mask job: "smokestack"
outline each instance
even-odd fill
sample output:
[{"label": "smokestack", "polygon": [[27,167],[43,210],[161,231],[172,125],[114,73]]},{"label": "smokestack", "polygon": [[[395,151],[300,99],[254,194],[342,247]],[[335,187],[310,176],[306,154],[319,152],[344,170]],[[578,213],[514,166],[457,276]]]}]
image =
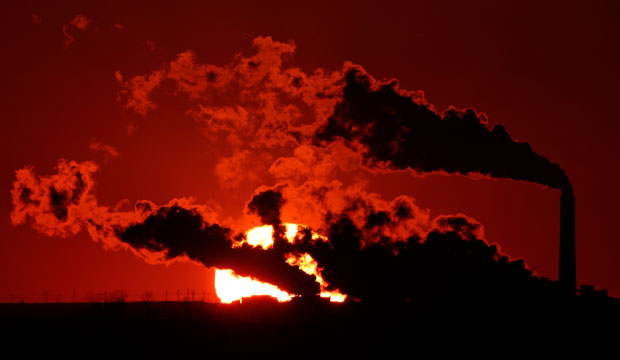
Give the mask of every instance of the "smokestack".
[{"label": "smokestack", "polygon": [[575,244],[575,201],[572,186],[569,184],[562,188],[561,198],[560,221],[560,241],[559,264],[559,282],[562,289],[568,294],[575,295],[576,289],[576,267]]}]

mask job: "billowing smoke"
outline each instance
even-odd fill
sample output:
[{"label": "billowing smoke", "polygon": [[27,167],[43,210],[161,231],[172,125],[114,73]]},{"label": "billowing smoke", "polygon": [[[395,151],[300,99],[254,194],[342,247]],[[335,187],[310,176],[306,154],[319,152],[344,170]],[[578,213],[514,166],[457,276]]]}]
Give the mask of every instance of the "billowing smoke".
[{"label": "billowing smoke", "polygon": [[420,93],[399,90],[397,81],[380,82],[374,79],[360,67],[352,66],[344,71],[342,97],[335,107],[334,112],[315,134],[314,143],[326,145],[337,139],[342,139],[355,148],[360,148],[366,163],[371,166],[388,169],[410,169],[418,173],[438,172],[468,175],[478,175],[527,181],[562,190],[561,243],[560,280],[564,287],[573,292],[576,287],[574,220],[574,200],[572,187],[566,174],[557,164],[536,153],[528,143],[514,141],[501,123],[488,130],[486,116],[471,109],[461,110],[451,107],[439,115]]},{"label": "billowing smoke", "polygon": [[[430,218],[429,211],[418,207],[412,197],[401,196],[389,202],[364,189],[364,180],[356,177],[369,169],[397,170],[410,169],[417,173],[440,172],[524,180],[563,190],[571,188],[562,168],[533,151],[530,144],[514,141],[501,124],[489,131],[485,115],[472,109],[450,109],[438,114],[421,93],[400,90],[396,81],[376,81],[360,67],[347,62],[342,70],[329,73],[319,69],[312,76],[287,65],[295,43],[282,43],[261,37],[253,40],[257,53],[249,57],[240,56],[225,67],[198,63],[194,53],[187,52],[151,74],[127,79],[117,73],[125,106],[145,116],[157,108],[150,95],[168,81],[176,85],[176,93],[186,95],[191,105],[186,113],[205,127],[206,138],[223,153],[214,169],[223,187],[234,188],[244,181],[261,183],[246,205],[245,214],[273,227],[274,245],[265,249],[247,244],[244,233],[220,222],[215,211],[188,198],[172,199],[166,206],[140,200],[132,211],[118,211],[99,204],[92,193],[95,163],[60,160],[56,175],[37,177],[32,168],[18,169],[12,193],[12,224],[32,223],[37,230],[51,236],[71,236],[85,227],[93,239],[112,249],[127,248],[150,263],[187,259],[209,267],[234,270],[238,274],[271,283],[292,294],[316,294],[320,290],[314,278],[286,262],[288,255],[309,254],[316,261],[330,290],[338,289],[353,298],[368,300],[390,299],[409,300],[479,296],[513,296],[543,287],[546,282],[535,276],[522,260],[513,261],[485,240],[482,225],[463,214]],[[285,222],[306,224],[292,243],[285,238]],[[276,186],[264,185],[275,179]],[[347,184],[345,178],[357,179]]]},{"label": "billowing smoke", "polygon": [[465,215],[439,216],[433,220],[426,232],[410,231],[408,237],[400,237],[394,229],[408,222],[415,222],[415,212],[402,199],[386,207],[377,208],[375,204],[360,197],[349,202],[347,207],[339,214],[329,213],[325,220],[327,242],[313,239],[311,229],[304,229],[296,240],[294,248],[296,252],[310,254],[320,265],[323,277],[329,284],[328,290],[339,290],[355,299],[373,302],[391,300],[427,302],[441,300],[464,300],[484,297],[488,299],[525,298],[551,289],[549,282],[534,275],[522,259],[513,260],[500,252],[497,244],[490,244],[485,240],[482,225]]},{"label": "billowing smoke", "polygon": [[32,168],[19,169],[16,173],[16,180],[11,191],[13,207],[11,214],[11,220],[14,225],[25,223],[27,219],[32,219],[33,226],[42,233],[51,236],[67,236],[77,233],[81,226],[79,219],[85,208],[89,207],[94,199],[89,195],[93,184],[92,174],[97,170],[97,165],[91,162],[78,163],[73,161],[60,160],[57,167],[58,174],[47,177],[37,177]]},{"label": "billowing smoke", "polygon": [[[207,223],[198,212],[178,206],[161,206],[143,221],[125,228],[119,227],[117,231],[117,236],[120,240],[136,249],[163,254],[165,260],[171,260],[183,256],[200,263],[207,267],[212,267],[224,269],[232,269],[239,275],[248,277],[252,276],[264,282],[275,284],[284,290],[294,294],[315,294],[320,290],[314,278],[287,264],[284,260],[284,253],[287,249],[284,241],[270,249],[262,250],[245,243],[238,246],[232,240],[233,234],[232,230],[219,225]],[[237,235],[238,239],[243,235]]]},{"label": "billowing smoke", "polygon": [[316,133],[315,140],[319,143],[328,143],[337,138],[362,145],[364,158],[374,165],[399,169],[411,169],[419,173],[433,172],[458,173],[466,175],[482,174],[497,178],[505,178],[528,181],[559,189],[568,186],[568,178],[560,167],[534,151],[528,143],[514,141],[501,124],[496,125],[489,132],[485,115],[472,109],[461,110],[451,107],[439,115],[424,99],[421,93],[399,90],[397,81],[380,82],[372,78],[361,67],[351,66],[343,74],[343,95],[329,119]]},{"label": "billowing smoke", "polygon": [[256,213],[260,218],[263,224],[271,225],[277,228],[281,223],[280,214],[280,210],[284,202],[284,199],[280,191],[270,189],[259,193],[253,196],[251,200],[247,205],[247,210],[252,213]]},{"label": "billowing smoke", "polygon": [[238,275],[254,277],[261,281],[271,283],[292,294],[317,294],[319,289],[315,279],[284,261],[288,254],[310,254],[318,263],[330,290],[339,290],[355,298],[371,301],[380,299],[421,300],[437,296],[452,298],[477,294],[512,295],[538,281],[520,260],[512,261],[500,253],[496,245],[489,245],[484,239],[481,224],[463,215],[438,217],[428,224],[428,232],[416,229],[424,219],[415,219],[420,213],[409,199],[401,197],[390,203],[381,203],[362,193],[347,198],[345,207],[338,213],[328,212],[324,220],[325,239],[314,238],[312,228],[303,228],[292,243],[285,239],[280,213],[285,202],[283,192],[287,186],[282,185],[257,192],[247,204],[246,212],[257,214],[263,223],[274,226],[274,246],[267,249],[252,246],[243,241],[245,236],[215,222],[215,213],[205,206],[194,205],[190,199],[176,199],[161,207],[147,201],[139,201],[132,212],[117,212],[98,205],[91,192],[93,186],[92,173],[97,169],[92,164],[60,161],[57,175],[37,178],[31,169],[20,170],[13,191],[14,210],[12,216],[14,224],[24,223],[29,219],[39,231],[49,235],[67,236],[76,233],[84,225],[95,240],[101,240],[110,248],[126,247],[149,262],[165,262],[177,259],[188,259],[208,267],[233,269]]},{"label": "billowing smoke", "polygon": [[[168,205],[158,206],[148,201],[139,201],[132,212],[116,212],[98,204],[91,192],[93,185],[92,173],[98,168],[90,162],[79,163],[61,160],[58,165],[58,174],[45,177],[37,177],[31,168],[19,170],[12,193],[14,209],[11,215],[13,225],[22,224],[29,221],[42,233],[52,236],[67,236],[77,233],[84,225],[94,240],[103,242],[107,248],[127,248],[150,263],[166,262],[178,259],[188,259],[209,267],[232,269],[239,275],[254,277],[264,282],[272,283],[293,294],[316,294],[319,290],[315,279],[285,262],[284,254],[292,251],[286,241],[279,241],[272,249],[260,250],[242,242],[244,234],[235,234],[233,230],[215,223],[215,214],[208,207],[193,204],[192,199],[174,199]],[[279,202],[270,203],[273,199],[277,200],[280,193],[269,191],[255,197],[256,201],[249,203],[250,209],[254,209],[266,219],[279,221]]]}]

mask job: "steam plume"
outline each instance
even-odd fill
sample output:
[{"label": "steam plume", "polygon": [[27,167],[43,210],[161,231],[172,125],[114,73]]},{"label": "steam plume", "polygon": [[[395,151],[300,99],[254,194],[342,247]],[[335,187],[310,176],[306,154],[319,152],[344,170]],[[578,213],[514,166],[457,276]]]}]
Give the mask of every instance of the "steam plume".
[{"label": "steam plume", "polygon": [[341,213],[329,213],[325,220],[327,241],[316,241],[312,236],[311,229],[305,229],[295,243],[294,252],[310,254],[321,266],[323,278],[330,284],[328,290],[340,290],[353,298],[371,302],[391,300],[427,302],[439,299],[466,300],[483,296],[489,299],[518,298],[530,298],[533,294],[551,290],[550,284],[545,280],[537,277],[525,265],[523,260],[512,260],[500,252],[497,244],[490,244],[485,240],[482,225],[465,215],[441,216],[434,219],[426,232],[410,232],[407,238],[399,238],[394,228],[414,219],[414,214],[404,201],[400,201],[389,207],[378,207],[370,201],[359,198],[352,199]]},{"label": "steam plume", "polygon": [[[247,244],[237,245],[244,236],[214,222],[215,214],[206,206],[195,205],[191,199],[174,199],[168,205],[158,206],[148,201],[139,201],[132,212],[116,212],[98,204],[91,192],[94,185],[92,175],[98,167],[90,162],[78,163],[74,161],[60,160],[57,167],[58,173],[51,176],[37,177],[32,168],[18,170],[12,193],[14,209],[11,215],[14,224],[32,223],[37,230],[49,236],[67,236],[75,234],[85,226],[94,240],[103,242],[108,249],[128,248],[148,262],[164,262],[186,258],[208,267],[233,269],[238,275],[254,277],[264,282],[270,282],[294,294],[314,294],[320,290],[314,278],[285,263],[284,253],[290,251],[283,242],[267,250],[257,249]],[[264,205],[257,201],[256,208],[259,214],[269,214],[269,201]],[[270,196],[278,197],[279,193],[266,192],[254,198],[269,200]]]},{"label": "steam plume", "polygon": [[[246,213],[257,215],[264,224],[274,226],[274,246],[266,249],[252,247],[243,241],[245,235],[219,223],[215,212],[184,197],[159,206],[149,201],[139,201],[133,211],[121,212],[99,205],[92,193],[95,163],[60,160],[57,175],[37,177],[32,168],[18,169],[12,193],[13,207],[11,218],[14,225],[31,222],[37,230],[51,236],[70,236],[85,227],[94,240],[103,242],[107,248],[127,248],[151,263],[186,258],[209,267],[233,269],[238,275],[251,276],[294,294],[316,294],[319,290],[314,278],[285,262],[287,254],[309,254],[316,260],[332,290],[339,289],[354,298],[369,300],[392,298],[403,300],[493,294],[498,296],[524,294],[547,283],[533,275],[522,260],[512,261],[484,239],[483,226],[465,215],[439,216],[433,220],[408,197],[402,196],[389,203],[352,186],[353,191],[343,190],[341,182],[332,178],[335,171],[359,171],[361,162],[373,168],[480,175],[528,181],[569,192],[569,179],[560,167],[533,151],[528,143],[514,141],[501,124],[488,130],[486,116],[471,109],[459,110],[452,107],[440,114],[425,100],[422,93],[400,90],[396,81],[377,81],[358,66],[346,63],[343,70],[329,74],[321,70],[310,76],[282,61],[294,52],[294,43],[282,43],[261,37],[254,40],[255,56],[238,58],[224,67],[198,63],[193,52],[181,53],[176,60],[147,76],[136,76],[127,80],[117,71],[126,107],[144,115],[157,108],[150,96],[165,80],[175,82],[178,92],[187,96],[190,102],[205,101],[194,105],[187,113],[206,126],[214,143],[223,142],[231,149],[230,157],[220,158],[215,173],[233,186],[243,177],[257,181],[261,178],[245,165],[269,161],[261,167],[280,182],[277,186],[260,188],[246,205]],[[301,215],[312,214],[312,227],[305,227],[292,244],[284,238],[283,219],[294,211]],[[317,240],[312,231],[319,231],[325,237]],[[299,223],[307,223],[303,216],[298,216]],[[284,156],[294,147],[293,156]],[[229,99],[241,102],[231,106]]]},{"label": "steam plume", "polygon": [[374,79],[358,66],[350,66],[343,75],[343,94],[333,113],[315,135],[315,140],[324,145],[339,137],[351,143],[360,143],[364,148],[363,155],[367,161],[375,165],[399,169],[411,169],[420,173],[439,171],[468,175],[479,174],[500,178],[528,181],[559,189],[568,185],[568,178],[561,168],[535,152],[528,143],[514,141],[501,124],[496,125],[489,132],[485,115],[472,109],[461,110],[451,107],[440,115],[424,99],[421,93],[399,90],[397,81],[380,82]]},{"label": "steam plume", "polygon": [[327,144],[340,137],[351,144],[359,144],[363,147],[362,153],[367,163],[380,167],[396,169],[410,169],[420,173],[434,172],[457,173],[468,175],[479,174],[496,178],[506,178],[531,182],[562,190],[559,281],[572,293],[576,287],[574,200],[572,187],[566,174],[557,164],[536,153],[528,143],[514,141],[502,125],[498,124],[489,131],[485,115],[472,109],[461,110],[451,107],[439,115],[424,99],[421,93],[400,91],[396,81],[381,82],[371,78],[361,67],[351,66],[343,76],[344,85],[342,98],[335,107],[334,112],[315,135],[315,143]]}]

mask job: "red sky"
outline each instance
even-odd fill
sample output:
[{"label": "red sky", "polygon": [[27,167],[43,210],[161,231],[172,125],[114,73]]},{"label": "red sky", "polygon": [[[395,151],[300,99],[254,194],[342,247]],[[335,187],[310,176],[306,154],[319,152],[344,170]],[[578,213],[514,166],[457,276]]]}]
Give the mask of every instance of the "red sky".
[{"label": "red sky", "polygon": [[[74,288],[79,295],[123,288],[136,296],[147,290],[162,295],[166,287],[173,298],[177,289],[194,289],[213,298],[213,272],[193,264],[150,265],[127,251],[107,251],[84,232],[64,238],[46,236],[27,226],[12,226],[9,214],[12,208],[10,194],[16,170],[32,165],[38,175],[53,175],[58,159],[97,162],[95,193],[100,204],[112,207],[126,198],[130,204],[146,199],[161,205],[176,197],[190,196],[219,210],[221,218],[240,218],[245,204],[259,185],[275,185],[275,179],[258,174],[232,187],[223,185],[214,169],[224,153],[188,113],[188,95],[165,86],[153,92],[150,100],[158,106],[143,116],[128,108],[115,74],[118,70],[125,80],[161,69],[189,49],[195,54],[198,63],[224,66],[238,54],[253,55],[252,41],[259,36],[270,36],[276,41],[296,44],[292,63],[310,75],[316,68],[339,71],[346,60],[361,65],[377,79],[397,78],[402,89],[424,91],[427,100],[441,111],[449,106],[472,107],[487,114],[490,126],[501,122],[516,140],[529,142],[535,150],[563,167],[574,185],[576,201],[577,284],[593,284],[598,288],[608,288],[612,296],[620,297],[620,245],[614,226],[620,200],[619,125],[617,110],[620,53],[619,6],[616,2],[513,2],[475,1],[376,3],[363,5],[359,2],[315,2],[294,5],[290,2],[176,2],[166,5],[115,2],[50,4],[42,1],[2,4],[2,42],[4,46],[0,144],[2,148],[0,188],[6,191],[0,218],[0,302],[13,298],[41,300],[43,291],[69,298]],[[460,176],[431,175],[421,178],[405,173],[365,176],[366,188],[388,200],[403,194],[415,197],[417,205],[430,210],[431,215],[463,213],[483,223],[487,240],[498,243],[510,257],[523,257],[536,273],[556,280],[559,236],[559,192],[528,183],[505,180],[476,180]]]}]

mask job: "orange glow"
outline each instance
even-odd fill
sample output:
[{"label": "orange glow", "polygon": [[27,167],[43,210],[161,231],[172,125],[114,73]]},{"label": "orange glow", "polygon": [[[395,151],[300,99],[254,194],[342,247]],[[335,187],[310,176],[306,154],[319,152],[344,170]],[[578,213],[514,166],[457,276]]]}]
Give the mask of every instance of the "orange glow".
[{"label": "orange glow", "polygon": [[287,223],[285,224],[286,230],[286,236],[287,240],[291,243],[294,243],[295,238],[298,231],[298,225],[296,224]]},{"label": "orange glow", "polygon": [[344,302],[347,295],[341,294],[339,290],[331,291],[326,290],[328,283],[325,282],[321,275],[321,270],[318,266],[318,264],[309,254],[305,253],[300,255],[289,254],[287,261],[288,264],[298,266],[299,269],[310,275],[314,275],[316,280],[320,285],[321,290],[320,297],[329,297],[331,302]]},{"label": "orange glow", "polygon": [[247,243],[255,247],[260,245],[263,249],[267,249],[273,246],[273,227],[270,225],[264,225],[266,226],[256,227],[250,230],[246,233]]},{"label": "orange glow", "polygon": [[[266,225],[253,228],[246,233],[246,238],[245,242],[255,247],[260,246],[264,249],[268,249],[272,247],[274,243],[273,236],[274,231],[272,225]],[[290,243],[293,243],[297,234],[298,230],[298,224],[285,223],[284,225],[286,229],[285,236]],[[313,239],[315,239],[315,234],[313,234]]]},{"label": "orange glow", "polygon": [[[271,284],[261,282],[252,278],[237,276],[232,270],[216,269],[215,280],[215,289],[218,297],[222,303],[231,303],[244,297],[248,297],[256,295],[266,295],[274,297],[281,302],[290,301],[293,296]],[[321,276],[321,269],[318,264],[308,253],[303,254],[288,254],[286,260],[289,265],[296,266],[307,274],[314,275],[316,280],[320,285],[321,292],[320,297],[329,298],[333,302],[345,302],[346,296],[337,290],[333,291],[326,291],[327,284]],[[273,237],[273,227],[268,225],[253,228],[246,233],[246,242],[255,247],[259,246],[266,250],[272,247],[274,242]],[[300,225],[287,223],[285,236],[290,243],[294,242]],[[312,239],[320,239],[324,242],[328,239],[313,232]]]},{"label": "orange glow", "polygon": [[273,297],[282,302],[291,300],[292,296],[273,285],[265,283],[246,277],[237,276],[232,270],[224,270],[216,269],[215,280],[215,289],[218,297],[222,303],[231,303],[244,297],[248,297],[256,295],[268,295]]},{"label": "orange glow", "polygon": [[337,302],[341,303],[345,301],[346,300],[346,296],[345,294],[341,294],[338,290],[330,292],[326,291],[321,292],[320,296],[323,297],[329,297],[331,302]]}]

